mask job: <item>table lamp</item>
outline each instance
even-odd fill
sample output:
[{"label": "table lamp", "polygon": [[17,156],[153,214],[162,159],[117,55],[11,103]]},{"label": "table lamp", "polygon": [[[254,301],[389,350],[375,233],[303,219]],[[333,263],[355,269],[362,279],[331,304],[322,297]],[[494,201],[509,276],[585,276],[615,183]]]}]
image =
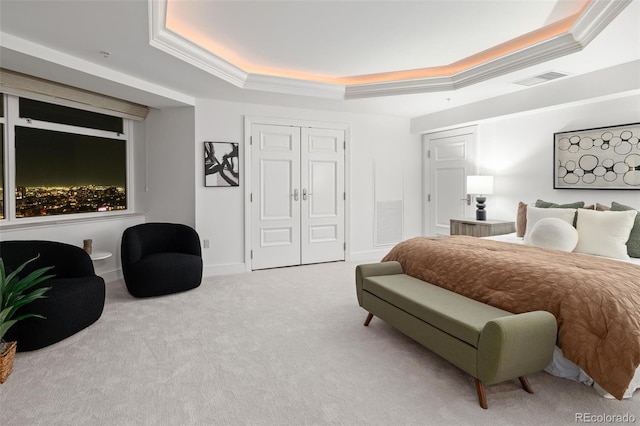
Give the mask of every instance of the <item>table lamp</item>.
[{"label": "table lamp", "polygon": [[493,176],[488,176],[472,175],[467,177],[467,194],[472,195],[476,195],[477,208],[476,213],[476,220],[486,220],[486,216],[485,205],[486,199],[485,195],[489,195],[493,194],[493,183],[494,179]]}]

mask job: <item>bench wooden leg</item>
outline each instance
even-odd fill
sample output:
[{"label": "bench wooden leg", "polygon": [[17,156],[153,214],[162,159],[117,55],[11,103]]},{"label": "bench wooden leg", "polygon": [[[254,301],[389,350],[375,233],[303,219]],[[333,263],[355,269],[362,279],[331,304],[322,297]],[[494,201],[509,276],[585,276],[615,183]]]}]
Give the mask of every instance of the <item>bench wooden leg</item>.
[{"label": "bench wooden leg", "polygon": [[370,322],[373,318],[374,317],[372,313],[368,313],[368,315],[364,323],[364,326],[368,326]]},{"label": "bench wooden leg", "polygon": [[484,385],[479,379],[475,378],[476,387],[480,406],[484,409],[488,408],[486,397],[485,389]]},{"label": "bench wooden leg", "polygon": [[[484,409],[488,408],[486,397],[485,387],[482,381],[476,378],[475,381],[480,406]],[[522,386],[525,391],[532,394],[534,393],[529,383],[525,376],[520,376],[519,379]]]},{"label": "bench wooden leg", "polygon": [[520,376],[519,379],[522,386],[525,391],[532,394],[534,393],[525,376]]}]

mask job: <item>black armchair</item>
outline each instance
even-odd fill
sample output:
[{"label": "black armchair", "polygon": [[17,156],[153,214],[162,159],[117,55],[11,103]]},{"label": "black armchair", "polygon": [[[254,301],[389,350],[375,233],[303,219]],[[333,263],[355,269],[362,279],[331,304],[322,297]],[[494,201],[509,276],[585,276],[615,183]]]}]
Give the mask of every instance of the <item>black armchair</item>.
[{"label": "black armchair", "polygon": [[95,274],[93,264],[88,254],[79,247],[59,242],[32,240],[0,241],[0,255],[9,274],[27,260],[40,256],[36,260],[28,264],[21,274],[23,276],[37,269],[49,266],[55,267],[48,273],[55,274],[55,277],[40,284],[39,287],[51,287],[43,299],[38,299],[19,309],[17,315],[30,312],[43,315],[47,319],[29,318],[17,322],[10,328],[5,336],[6,341],[17,341],[17,351],[28,351],[42,348],[62,340],[76,333],[97,321],[103,312],[105,297],[105,284],[103,279]]},{"label": "black armchair", "polygon": [[121,248],[122,269],[126,286],[130,294],[137,298],[163,295],[185,291],[198,287],[202,279],[203,266],[199,236],[195,230],[187,225],[168,223],[146,223],[127,228],[123,234]]}]

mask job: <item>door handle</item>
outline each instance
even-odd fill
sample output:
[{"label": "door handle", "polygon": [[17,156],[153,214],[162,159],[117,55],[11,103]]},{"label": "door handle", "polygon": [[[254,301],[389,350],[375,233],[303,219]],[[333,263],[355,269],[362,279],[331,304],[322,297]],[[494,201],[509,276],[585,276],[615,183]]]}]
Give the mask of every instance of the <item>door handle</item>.
[{"label": "door handle", "polygon": [[295,193],[291,194],[294,198],[294,201],[298,201],[299,199],[299,192],[297,188],[293,190],[295,191],[293,192]]},{"label": "door handle", "polygon": [[309,195],[310,197],[311,193],[307,194],[307,192],[306,188],[304,189],[303,190],[303,200],[307,200],[307,195]]}]

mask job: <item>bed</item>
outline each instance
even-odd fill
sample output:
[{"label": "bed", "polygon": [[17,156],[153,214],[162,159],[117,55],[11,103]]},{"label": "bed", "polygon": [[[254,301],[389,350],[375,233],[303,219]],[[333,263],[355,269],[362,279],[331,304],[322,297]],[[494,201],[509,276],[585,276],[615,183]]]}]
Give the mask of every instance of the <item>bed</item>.
[{"label": "bed", "polygon": [[[553,362],[545,369],[551,374],[580,381],[593,386],[602,396],[628,399],[640,385],[640,258],[628,257],[626,244],[633,230],[640,232],[640,221],[636,221],[637,211],[628,210],[627,215],[583,209],[563,209],[552,207],[543,213],[536,208],[529,208],[528,230],[523,237],[511,234],[483,239],[465,236],[419,237],[399,243],[382,260],[397,260],[407,274],[466,296],[514,313],[542,310],[550,311],[558,320],[558,340]],[[561,249],[532,244],[535,229],[547,222],[546,217],[534,217],[561,215],[564,219],[554,218],[554,225],[564,221],[563,232],[558,232],[565,246]],[[566,228],[571,228],[575,234],[575,247],[567,251],[566,242],[574,237]],[[603,250],[614,258],[602,256]],[[545,235],[556,235],[547,229]],[[591,248],[586,245],[591,238]]]},{"label": "bed", "polygon": [[[600,395],[606,398],[615,398],[611,394],[604,389],[597,383],[581,368],[573,362],[567,359],[560,348],[556,346],[552,362],[545,370],[552,375],[577,381],[593,387]],[[635,371],[634,375],[623,395],[623,399],[631,398],[635,390],[640,389],[640,365]],[[518,237],[516,233],[512,233],[483,238],[513,244],[524,244],[524,238]],[[624,260],[620,260],[640,267],[640,258],[631,258]]]}]

